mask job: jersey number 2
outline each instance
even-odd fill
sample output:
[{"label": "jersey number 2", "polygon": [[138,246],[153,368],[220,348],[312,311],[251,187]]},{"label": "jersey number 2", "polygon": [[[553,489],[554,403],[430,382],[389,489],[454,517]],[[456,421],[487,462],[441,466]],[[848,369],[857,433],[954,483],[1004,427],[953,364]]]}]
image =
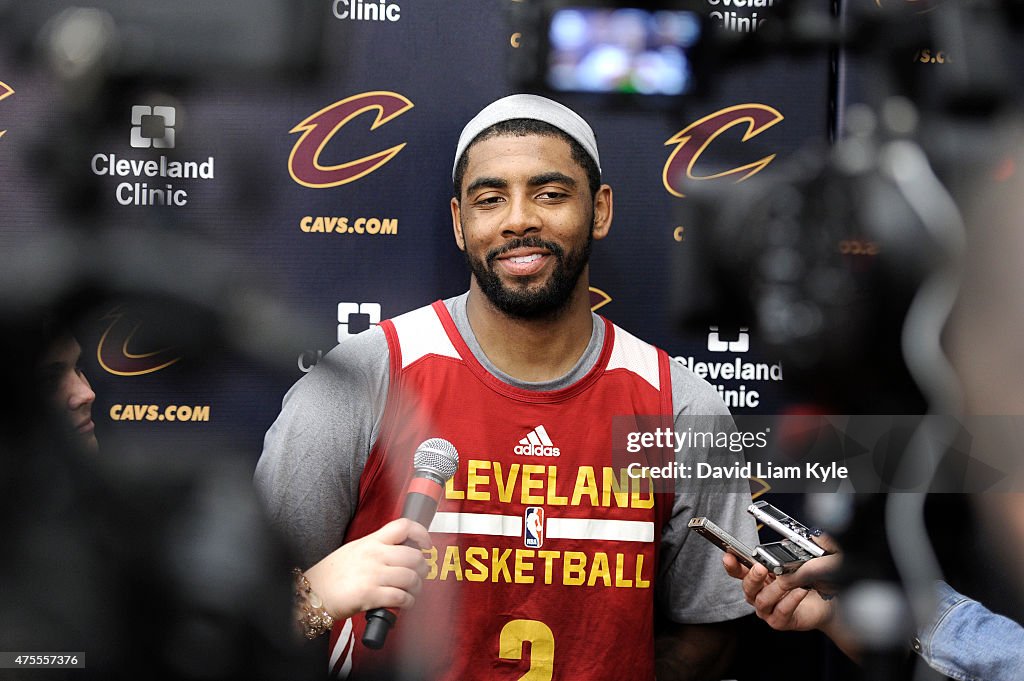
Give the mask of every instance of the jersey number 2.
[{"label": "jersey number 2", "polygon": [[523,643],[529,641],[531,645],[530,666],[529,671],[520,677],[519,681],[550,681],[553,674],[553,664],[555,641],[551,630],[545,623],[534,620],[518,619],[509,621],[501,630],[499,641],[499,655],[502,659],[521,660],[523,653]]}]

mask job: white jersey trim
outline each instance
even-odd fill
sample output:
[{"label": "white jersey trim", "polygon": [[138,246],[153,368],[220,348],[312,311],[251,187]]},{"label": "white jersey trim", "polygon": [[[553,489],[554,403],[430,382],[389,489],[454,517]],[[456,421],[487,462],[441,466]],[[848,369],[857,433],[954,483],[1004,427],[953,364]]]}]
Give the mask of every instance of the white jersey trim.
[{"label": "white jersey trim", "polygon": [[461,358],[444,328],[433,306],[426,306],[401,315],[392,319],[398,337],[402,358],[403,370],[416,361],[431,354],[459,359]]},{"label": "white jersey trim", "polygon": [[355,645],[353,626],[351,618],[347,618],[333,649],[329,660],[328,671],[329,675],[334,668],[343,653],[347,655],[344,663],[335,676],[339,679],[347,679],[351,671],[353,650]]},{"label": "white jersey trim", "polygon": [[606,370],[624,369],[633,373],[646,381],[656,390],[660,390],[660,373],[657,349],[653,346],[637,338],[616,325],[614,329],[614,345]]}]

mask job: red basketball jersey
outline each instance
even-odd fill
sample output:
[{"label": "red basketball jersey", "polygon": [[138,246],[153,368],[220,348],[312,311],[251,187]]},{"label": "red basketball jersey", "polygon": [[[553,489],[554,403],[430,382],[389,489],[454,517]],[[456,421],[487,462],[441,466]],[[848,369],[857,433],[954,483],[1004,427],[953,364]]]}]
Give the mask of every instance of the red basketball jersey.
[{"label": "red basketball jersey", "polygon": [[430,530],[433,547],[427,554],[430,571],[414,607],[402,612],[383,650],[373,652],[360,643],[366,619],[361,615],[336,625],[331,641],[333,673],[379,678],[478,679],[653,679],[654,587],[661,531],[671,509],[672,494],[658,494],[612,465],[612,416],[662,415],[671,420],[672,403],[668,355],[604,320],[605,338],[596,366],[577,382],[556,391],[538,392],[513,387],[490,374],[472,355],[442,301],[382,323],[390,349],[390,386],[383,424],[361,477],[359,503],[344,540],[360,538],[400,515],[416,447],[426,439],[439,436],[454,444],[460,455],[459,469],[446,487]]}]

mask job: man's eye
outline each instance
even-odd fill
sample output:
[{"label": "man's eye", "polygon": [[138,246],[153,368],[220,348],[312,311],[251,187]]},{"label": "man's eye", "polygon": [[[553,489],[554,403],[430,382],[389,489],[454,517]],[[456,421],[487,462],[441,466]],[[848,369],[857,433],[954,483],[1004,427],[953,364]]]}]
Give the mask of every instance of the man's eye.
[{"label": "man's eye", "polygon": [[476,205],[492,205],[497,203],[501,201],[501,197],[497,196],[489,196],[476,200]]}]

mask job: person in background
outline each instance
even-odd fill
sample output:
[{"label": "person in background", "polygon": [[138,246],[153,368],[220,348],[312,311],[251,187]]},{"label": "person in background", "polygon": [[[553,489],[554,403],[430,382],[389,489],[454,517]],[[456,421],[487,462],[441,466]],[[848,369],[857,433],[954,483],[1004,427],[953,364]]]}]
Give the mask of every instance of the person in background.
[{"label": "person in background", "polygon": [[95,426],[92,416],[92,409],[96,396],[80,365],[81,348],[76,338],[68,332],[57,332],[37,366],[43,392],[50,397],[50,402],[75,442],[79,443],[83,450],[94,453],[98,451],[98,443],[95,433]]}]

